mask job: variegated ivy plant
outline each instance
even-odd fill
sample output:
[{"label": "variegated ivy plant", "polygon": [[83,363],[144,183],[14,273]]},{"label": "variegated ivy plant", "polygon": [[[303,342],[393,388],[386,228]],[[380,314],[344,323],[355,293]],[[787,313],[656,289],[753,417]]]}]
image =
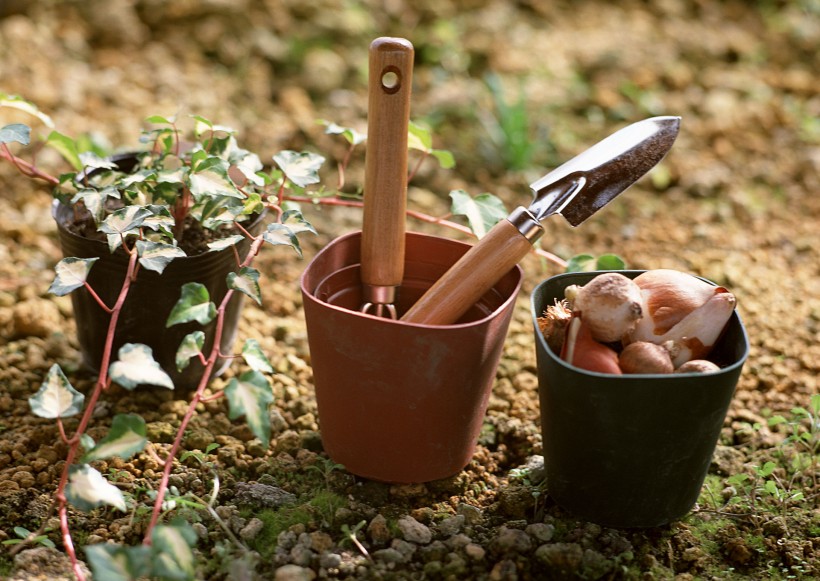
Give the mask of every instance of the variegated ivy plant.
[{"label": "variegated ivy plant", "polygon": [[[195,115],[192,136],[184,138],[175,118],[154,117],[145,120],[153,127],[142,135],[144,150],[136,154],[137,165],[126,172],[99,151],[52,130],[44,142],[58,150],[74,169],[56,178],[13,152],[10,144],[30,145],[32,129],[20,123],[0,127],[0,155],[25,175],[51,184],[56,199],[73,207],[76,220],[92,220],[113,253],[121,248],[130,259],[119,295],[123,300],[141,267],[161,273],[171,261],[186,254],[180,245],[183,222],[193,220],[206,230],[217,231],[233,225],[233,232],[213,238],[207,251],[224,250],[249,237],[250,250],[227,277],[228,293],[217,306],[203,284],[186,282],[179,290],[181,296],[168,318],[167,327],[193,321],[203,325],[217,321],[212,351],[204,352],[204,332],[196,330],[185,336],[175,356],[178,369],[184,369],[194,357],[201,361],[205,370],[165,459],[162,479],[153,497],[153,510],[142,546],[130,547],[111,544],[90,545],[84,550],[97,579],[152,577],[190,578],[193,574],[192,546],[195,536],[186,524],[160,524],[169,488],[168,481],[187,426],[203,398],[220,354],[222,319],[232,294],[240,291],[261,305],[260,274],[251,264],[264,244],[289,246],[301,255],[297,234],[315,231],[297,209],[287,207],[286,194],[305,195],[305,188],[319,182],[318,171],[325,158],[313,153],[285,151],[273,155],[273,167],[265,172],[260,156],[238,147],[234,132]],[[126,343],[115,354],[110,351],[123,301],[107,306],[88,283],[88,276],[98,258],[66,257],[55,266],[56,276],[48,291],[59,296],[74,292],[89,292],[110,317],[106,345],[95,386],[87,397],[74,388],[59,365],[53,364],[39,390],[29,400],[33,414],[56,421],[68,452],[55,497],[63,542],[78,580],[86,578],[73,545],[68,515],[68,504],[83,512],[106,506],[128,512],[137,500],[127,497],[93,466],[94,462],[117,456],[126,460],[149,446],[145,421],[138,414],[115,415],[107,436],[96,442],[86,432],[96,402],[113,382],[128,390],[144,384],[174,389],[173,381],[155,360],[150,346]],[[256,340],[246,340],[240,353],[249,369],[211,397],[226,396],[231,420],[244,416],[252,431],[265,446],[270,442],[269,406],[273,399],[268,376],[274,369]],[[51,119],[25,100],[0,94],[0,105],[22,110],[38,118],[47,128],[54,129]],[[262,233],[254,237],[242,223],[266,210],[274,217]],[[63,419],[80,414],[80,421],[73,435],[66,432]],[[35,541],[41,530],[30,534]]]}]

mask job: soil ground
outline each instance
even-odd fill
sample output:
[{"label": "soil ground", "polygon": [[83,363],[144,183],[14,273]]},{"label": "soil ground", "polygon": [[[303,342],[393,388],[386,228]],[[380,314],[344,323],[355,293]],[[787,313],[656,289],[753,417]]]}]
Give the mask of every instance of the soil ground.
[{"label": "soil ground", "polygon": [[[681,521],[646,530],[614,530],[578,519],[555,504],[543,482],[535,356],[527,295],[538,282],[562,269],[533,255],[522,263],[526,273],[475,455],[464,471],[452,478],[417,486],[392,486],[355,478],[328,460],[322,449],[298,279],[308,260],[330,240],[361,225],[357,209],[306,208],[320,235],[304,240],[305,259],[274,247],[260,256],[264,303],[245,307],[239,336],[257,338],[274,361],[273,441],[266,450],[220,401],[202,407],[186,440],[186,450],[202,450],[219,443],[205,467],[192,460],[180,465],[172,481],[182,494],[209,495],[214,470],[221,481],[216,514],[177,509],[198,530],[197,577],[204,579],[537,579],[806,579],[820,577],[820,519],[817,457],[789,435],[811,431],[811,423],[791,413],[818,393],[820,318],[818,231],[820,224],[820,96],[817,85],[820,8],[815,0],[774,1],[634,0],[621,3],[472,0],[409,3],[329,0],[313,4],[288,0],[181,2],[138,0],[67,2],[0,2],[0,91],[32,99],[67,134],[91,133],[112,143],[132,146],[144,118],[153,114],[195,113],[239,130],[241,142],[267,159],[280,149],[312,149],[338,162],[345,152],[342,140],[324,135],[317,118],[366,131],[366,48],[375,36],[403,36],[413,41],[417,51],[412,116],[432,127],[435,147],[453,152],[458,166],[446,171],[427,161],[410,186],[410,206],[436,216],[448,212],[448,191],[493,192],[512,206],[529,202],[527,183],[628,122],[663,113],[683,116],[682,133],[660,168],[576,230],[554,216],[541,247],[559,256],[616,253],[633,269],[674,268],[703,276],[732,289],[749,336],[750,351],[698,504]],[[70,300],[47,294],[60,253],[50,209],[50,193],[3,164],[0,174],[0,540],[15,539],[14,526],[37,530],[44,521],[57,548],[3,546],[0,575],[13,580],[72,578],[49,507],[65,451],[53,423],[33,417],[27,402],[53,363],[60,362],[77,388],[87,390],[94,378],[80,367]],[[102,437],[114,413],[140,412],[159,447],[167,443],[186,406],[178,393],[144,390],[131,393],[115,388],[99,405],[90,434]],[[102,511],[70,514],[76,543],[139,542],[143,516]],[[158,464],[143,453],[129,461],[102,463],[140,503],[157,481]],[[362,186],[363,148],[358,148],[347,174],[348,192]],[[284,509],[247,490],[293,494]],[[358,535],[370,559],[345,534],[364,520]],[[461,236],[442,228],[411,221],[409,228]],[[333,161],[323,172],[330,185],[337,179]],[[57,159],[43,150],[38,161],[56,167]],[[506,111],[490,89],[498,81]],[[768,420],[780,414],[788,421],[771,427]],[[771,475],[756,471],[773,461]]]}]

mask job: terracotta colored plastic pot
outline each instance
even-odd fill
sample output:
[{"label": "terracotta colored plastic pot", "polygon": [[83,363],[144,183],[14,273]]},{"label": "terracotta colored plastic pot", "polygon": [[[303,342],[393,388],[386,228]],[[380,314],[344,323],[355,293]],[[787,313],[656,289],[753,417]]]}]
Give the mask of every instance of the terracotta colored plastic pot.
[{"label": "terracotta colored plastic pot", "polygon": [[[400,483],[425,482],[454,475],[465,467],[473,455],[522,277],[521,268],[512,269],[456,324],[444,326],[416,325],[360,313],[362,299],[359,272],[361,234],[357,232],[340,237],[316,255],[303,274],[301,282],[323,445],[330,457],[352,473],[376,480]],[[416,233],[406,233],[405,276],[398,293],[397,309],[400,317],[470,246],[464,243]]]},{"label": "terracotta colored plastic pot", "polygon": [[[536,320],[555,299],[562,299],[565,287],[572,284],[584,285],[599,272],[559,274],[543,282],[533,291],[531,304],[535,331],[544,454],[548,491],[557,503],[578,516],[599,524],[616,527],[649,527],[663,525],[684,516],[695,503],[706,475],[728,408],[749,349],[748,337],[736,311],[709,358],[722,367],[719,372],[708,374],[611,375],[585,371],[569,365],[550,349],[538,328]],[[643,271],[621,271],[633,279]]]},{"label": "terracotta colored plastic pot", "polygon": [[[113,357],[124,343],[142,343],[151,347],[155,359],[173,380],[176,389],[186,390],[196,388],[204,369],[198,358],[192,358],[188,367],[181,372],[176,370],[175,355],[183,338],[197,329],[205,333],[204,353],[208,353],[213,345],[216,321],[204,326],[192,322],[166,328],[166,321],[173,307],[179,299],[182,285],[189,282],[199,282],[207,288],[212,301],[218,305],[227,293],[226,275],[236,269],[236,259],[233,250],[229,249],[174,259],[161,274],[142,268],[131,286],[120,316],[116,332]],[[111,254],[105,242],[85,238],[67,230],[65,226],[73,210],[68,206],[54,202],[53,211],[64,256],[84,258],[99,257],[89,273],[88,282],[107,305],[114,306],[124,279],[128,260],[125,252],[120,249]],[[84,289],[77,289],[71,296],[80,347],[84,364],[96,373],[100,364],[110,317]],[[242,293],[234,293],[226,310],[220,350],[230,354],[235,338],[243,299]],[[251,242],[246,239],[236,245],[241,257],[247,254]],[[264,219],[260,216],[250,227],[252,232],[258,232]],[[215,374],[223,372],[231,360],[221,360]]]}]

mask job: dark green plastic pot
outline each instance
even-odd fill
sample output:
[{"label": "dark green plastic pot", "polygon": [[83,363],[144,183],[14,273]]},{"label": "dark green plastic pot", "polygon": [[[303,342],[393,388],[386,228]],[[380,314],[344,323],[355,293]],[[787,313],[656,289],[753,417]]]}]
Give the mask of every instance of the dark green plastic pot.
[{"label": "dark green plastic pot", "polygon": [[[228,290],[226,276],[237,268],[236,256],[232,248],[174,259],[161,274],[142,268],[131,286],[120,315],[113,345],[113,359],[124,343],[143,343],[151,348],[155,359],[171,378],[177,390],[196,389],[205,368],[197,358],[192,358],[188,367],[181,371],[176,368],[175,356],[183,337],[197,329],[205,333],[204,353],[209,353],[213,345],[216,328],[216,320],[203,326],[193,322],[166,327],[167,318],[179,298],[182,285],[193,281],[207,287],[211,301],[219,305]],[[88,275],[88,283],[109,307],[115,304],[127,270],[128,258],[122,248],[110,253],[107,243],[83,237],[66,228],[73,215],[72,207],[55,201],[52,210],[58,229],[60,243],[64,257],[98,258]],[[84,365],[94,372],[98,372],[104,349],[110,317],[84,288],[71,293],[78,340]],[[226,308],[220,347],[222,353],[231,353],[245,295],[234,293]],[[124,171],[129,171],[136,161],[132,153],[111,158]],[[252,234],[258,234],[264,224],[264,213],[245,226]],[[250,240],[245,238],[235,246],[243,260],[250,247]],[[218,363],[214,376],[223,372],[231,362],[224,357]]]},{"label": "dark green plastic pot", "polygon": [[[565,287],[574,284],[583,285],[601,272],[564,273],[546,280],[534,289],[531,299],[537,358],[543,449],[549,495],[561,506],[577,516],[602,525],[625,528],[659,526],[683,517],[695,504],[704,480],[738,380],[749,351],[748,337],[736,311],[709,358],[721,366],[721,371],[709,374],[628,375],[619,376],[586,371],[567,364],[549,348],[538,328],[537,319],[554,300],[563,298]],[[620,271],[633,279],[643,271]]]}]

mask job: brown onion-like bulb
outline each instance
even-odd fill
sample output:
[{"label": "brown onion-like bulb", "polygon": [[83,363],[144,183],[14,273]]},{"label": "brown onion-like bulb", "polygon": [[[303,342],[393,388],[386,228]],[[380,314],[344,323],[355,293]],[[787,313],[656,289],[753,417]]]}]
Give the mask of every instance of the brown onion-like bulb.
[{"label": "brown onion-like bulb", "polygon": [[716,364],[710,361],[701,359],[696,359],[685,362],[673,371],[676,373],[708,373],[720,371],[720,367]]},{"label": "brown onion-like bulb", "polygon": [[736,303],[734,295],[722,288],[722,292],[716,293],[702,305],[690,313],[667,332],[653,341],[666,346],[670,352],[674,366],[678,367],[687,361],[694,359],[703,359],[707,357],[722,333],[734,310]]},{"label": "brown onion-like bulb", "polygon": [[556,353],[560,353],[562,349],[566,333],[566,329],[572,317],[572,313],[568,308],[566,299],[560,301],[556,299],[553,305],[548,306],[542,315],[537,320],[537,324],[549,347]]},{"label": "brown onion-like bulb", "polygon": [[641,290],[644,312],[644,316],[636,325],[630,336],[630,341],[643,341],[660,342],[656,339],[664,334],[717,293],[727,292],[725,288],[715,286],[690,274],[670,269],[656,269],[647,271],[635,277],[634,282]]},{"label": "brown onion-like bulb", "polygon": [[622,274],[612,272],[598,275],[581,287],[573,286],[567,288],[564,293],[572,302],[572,310],[579,314],[595,340],[603,342],[612,342],[619,341],[634,329],[637,322],[642,317],[642,297],[640,289],[633,281]]},{"label": "brown onion-like bulb", "polygon": [[674,372],[674,367],[668,350],[663,346],[648,342],[636,342],[630,344],[623,349],[619,356],[619,365],[623,374],[668,374]]},{"label": "brown onion-like bulb", "polygon": [[567,334],[561,354],[561,359],[575,366],[588,371],[620,375],[622,373],[618,363],[618,355],[616,351],[594,339],[586,323],[578,317],[573,317],[567,328]]}]

